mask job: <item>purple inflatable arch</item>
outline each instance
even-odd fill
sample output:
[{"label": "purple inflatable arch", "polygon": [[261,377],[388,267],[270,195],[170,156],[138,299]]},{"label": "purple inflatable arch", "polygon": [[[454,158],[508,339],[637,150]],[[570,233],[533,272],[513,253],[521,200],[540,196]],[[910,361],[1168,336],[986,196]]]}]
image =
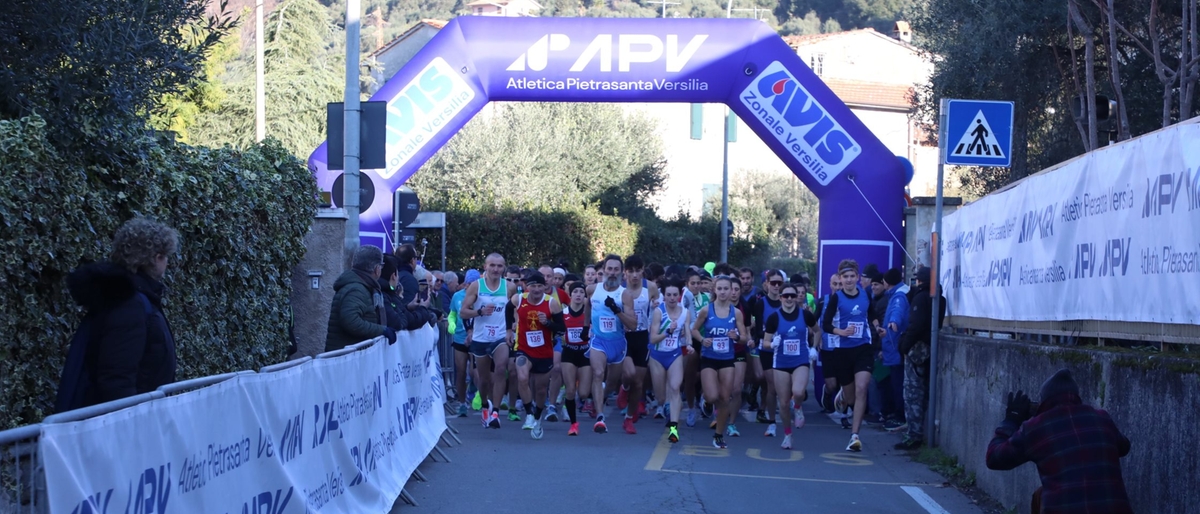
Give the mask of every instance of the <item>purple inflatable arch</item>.
[{"label": "purple inflatable arch", "polygon": [[[640,102],[725,103],[758,134],[820,200],[819,239],[819,277],[813,277],[823,290],[841,258],[880,264],[881,269],[901,265],[902,250],[897,242],[903,214],[904,171],[901,163],[766,24],[755,20],[697,19],[529,18],[461,17],[452,21],[371,98],[388,102],[387,169],[362,171],[362,181],[371,181],[376,191],[394,192],[489,101]],[[361,235],[363,242],[386,246],[393,218],[391,194],[376,194],[371,206],[361,206]],[[308,159],[322,190],[330,190],[340,171],[327,171],[326,145],[319,146]]]}]

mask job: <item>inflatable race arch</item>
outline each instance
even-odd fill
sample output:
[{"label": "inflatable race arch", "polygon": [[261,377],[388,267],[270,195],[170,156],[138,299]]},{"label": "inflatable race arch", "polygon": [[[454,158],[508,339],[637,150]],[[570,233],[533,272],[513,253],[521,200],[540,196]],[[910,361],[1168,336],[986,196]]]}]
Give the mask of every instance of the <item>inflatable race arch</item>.
[{"label": "inflatable race arch", "polygon": [[[845,257],[889,267],[902,265],[900,237],[906,177],[901,159],[893,155],[769,27],[758,20],[719,19],[511,18],[466,16],[451,21],[371,98],[387,102],[387,168],[360,173],[378,191],[394,192],[489,101],[640,102],[726,103],[820,199],[818,274],[813,280],[824,290],[839,261]],[[364,242],[385,245],[392,223],[392,194],[376,194],[370,205],[361,205],[361,236]],[[326,170],[326,145],[321,145],[308,159],[322,190],[330,191],[341,172]]]}]

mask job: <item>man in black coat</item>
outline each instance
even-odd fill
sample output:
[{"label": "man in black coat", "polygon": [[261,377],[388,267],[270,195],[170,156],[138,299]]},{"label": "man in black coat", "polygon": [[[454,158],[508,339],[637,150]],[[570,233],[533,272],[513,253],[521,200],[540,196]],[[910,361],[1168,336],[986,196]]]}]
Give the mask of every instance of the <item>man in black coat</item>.
[{"label": "man in black coat", "polygon": [[151,391],[175,381],[177,361],[176,346],[162,307],[165,286],[162,282],[170,256],[177,254],[178,232],[163,224],[143,218],[135,218],[125,223],[115,234],[110,261],[82,265],[68,276],[67,285],[72,298],[87,311],[69,351],[55,408],[60,412],[120,399]]},{"label": "man in black coat", "polygon": [[414,245],[405,243],[396,248],[395,255],[399,260],[397,268],[399,276],[398,286],[402,288],[401,305],[407,306],[412,302],[419,292],[419,284],[417,279],[414,274],[417,263],[417,255]]},{"label": "man in black coat", "polygon": [[[895,445],[895,449],[912,450],[922,446],[924,438],[924,424],[929,390],[930,348],[932,320],[931,271],[929,267],[921,266],[915,273],[916,285],[909,293],[910,314],[908,327],[901,336],[899,346],[900,353],[905,356],[904,398],[907,432],[903,441]],[[941,296],[938,330],[944,321],[946,304],[945,298]]]}]

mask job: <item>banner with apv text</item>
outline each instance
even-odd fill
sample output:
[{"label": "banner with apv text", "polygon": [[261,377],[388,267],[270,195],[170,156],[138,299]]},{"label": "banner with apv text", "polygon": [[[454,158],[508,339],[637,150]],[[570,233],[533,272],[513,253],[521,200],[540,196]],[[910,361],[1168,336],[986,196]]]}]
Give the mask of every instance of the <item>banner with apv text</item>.
[{"label": "banner with apv text", "polygon": [[437,331],[429,327],[418,331],[401,333],[393,346],[381,341],[363,350],[335,358],[314,360],[282,371],[244,375],[202,389],[137,405],[131,408],[84,421],[44,426],[39,449],[44,460],[51,513],[113,513],[136,514],[189,513],[221,514],[352,513],[389,511],[412,472],[435,446],[446,426],[442,404],[444,392],[436,349]]},{"label": "banner with apv text", "polygon": [[1017,321],[1097,320],[1175,324],[1200,324],[1200,242],[1200,118],[1087,154],[967,205],[945,218],[940,281],[953,315]]}]

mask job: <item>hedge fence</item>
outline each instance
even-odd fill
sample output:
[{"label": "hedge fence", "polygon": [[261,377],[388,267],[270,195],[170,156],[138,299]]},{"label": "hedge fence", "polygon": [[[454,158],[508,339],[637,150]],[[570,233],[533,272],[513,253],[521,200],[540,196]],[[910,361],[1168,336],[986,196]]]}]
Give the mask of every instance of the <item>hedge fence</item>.
[{"label": "hedge fence", "polygon": [[0,206],[0,286],[0,429],[35,422],[50,413],[68,343],[83,312],[66,291],[65,276],[83,261],[107,259],[113,232],[135,214],[149,216],[176,228],[180,234],[180,250],[166,274],[165,309],[178,345],[179,380],[236,370],[253,369],[284,360],[288,339],[290,271],[304,255],[303,239],[315,215],[317,188],[310,170],[273,139],[245,150],[196,148],[148,135],[126,141],[114,160],[97,163],[68,160],[47,143],[45,123],[38,117],[0,122]]}]

